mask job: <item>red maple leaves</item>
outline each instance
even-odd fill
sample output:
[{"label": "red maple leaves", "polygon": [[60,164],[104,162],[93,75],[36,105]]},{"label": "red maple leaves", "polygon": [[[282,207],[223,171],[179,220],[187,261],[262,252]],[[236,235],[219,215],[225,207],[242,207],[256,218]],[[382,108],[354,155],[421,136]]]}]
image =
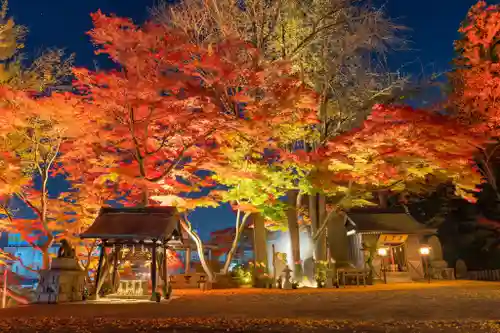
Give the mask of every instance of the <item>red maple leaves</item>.
[{"label": "red maple leaves", "polygon": [[[288,122],[313,123],[315,95],[294,78],[288,75],[286,66],[269,66],[260,60],[256,51],[247,44],[237,40],[229,39],[217,45],[199,46],[191,44],[186,36],[178,31],[151,24],[139,27],[127,19],[106,16],[99,12],[92,15],[95,27],[89,34],[100,49],[96,52],[107,54],[119,65],[120,69],[106,72],[92,72],[85,69],[75,69],[76,84],[86,96],[90,121],[96,126],[87,132],[87,140],[96,154],[92,170],[116,173],[122,180],[121,184],[133,185],[139,192],[144,193],[146,188],[155,193],[176,193],[180,190],[189,190],[179,178],[189,181],[193,184],[199,182],[194,172],[209,165],[218,156],[213,148],[232,139],[236,135],[252,139],[256,147],[268,147],[279,134],[271,124]],[[72,152],[86,157],[89,149],[85,147],[85,153]]]},{"label": "red maple leaves", "polygon": [[[33,139],[31,132],[18,130],[30,126],[33,119],[50,126],[37,128],[44,136],[42,144],[57,148],[46,174],[63,173],[72,183],[74,191],[58,204],[47,199],[46,187],[41,193],[25,191],[24,198],[30,202],[44,196],[43,209],[33,205],[35,212],[40,212],[39,220],[31,221],[30,230],[41,229],[52,237],[51,226],[69,226],[63,212],[70,205],[76,219],[89,222],[100,206],[109,204],[108,200],[125,201],[127,205],[150,204],[149,198],[198,190],[213,182],[202,180],[196,172],[202,169],[231,173],[236,177],[258,177],[263,168],[274,163],[272,171],[294,173],[298,167],[311,188],[331,194],[368,191],[392,187],[402,190],[435,182],[453,181],[463,196],[470,198],[480,177],[473,167],[472,157],[488,136],[496,136],[500,119],[498,97],[500,92],[498,35],[500,30],[498,6],[487,6],[481,2],[470,11],[469,24],[460,29],[466,38],[461,45],[462,57],[453,79],[458,83],[451,104],[460,111],[458,118],[400,106],[377,105],[362,127],[332,139],[313,152],[299,151],[289,147],[298,141],[314,140],[304,134],[317,133],[319,121],[316,114],[318,103],[317,95],[290,72],[289,64],[263,62],[256,50],[244,42],[230,38],[218,44],[200,46],[192,44],[182,32],[150,23],[140,26],[127,19],[107,16],[99,12],[92,15],[94,29],[89,33],[100,54],[107,54],[116,64],[116,69],[108,71],[92,71],[82,68],[75,69],[77,95],[61,94],[40,98],[0,88],[1,106],[0,134],[4,138],[16,133]],[[14,183],[12,178],[29,180],[22,172],[21,153],[10,148],[0,153],[0,194],[18,193],[25,182]],[[228,158],[229,154],[242,157],[258,166],[250,171],[244,170]],[[269,194],[266,203],[277,203],[278,195]],[[270,184],[280,179],[266,170]]]},{"label": "red maple leaves", "polygon": [[454,89],[449,102],[464,122],[474,124],[478,132],[489,132],[490,136],[497,136],[500,123],[500,39],[500,5],[494,5],[488,6],[484,1],[480,1],[471,8],[464,24],[459,31],[464,37],[456,43],[456,48],[459,55],[455,62],[457,68],[450,77]]}]

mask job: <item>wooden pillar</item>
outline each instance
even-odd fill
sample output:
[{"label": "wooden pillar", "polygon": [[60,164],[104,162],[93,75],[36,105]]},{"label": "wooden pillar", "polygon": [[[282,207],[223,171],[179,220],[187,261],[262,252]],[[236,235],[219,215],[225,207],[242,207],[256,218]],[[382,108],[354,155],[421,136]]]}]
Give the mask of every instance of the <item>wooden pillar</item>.
[{"label": "wooden pillar", "polygon": [[106,242],[102,241],[101,248],[98,265],[95,280],[95,296],[98,297],[98,288],[101,275],[101,271],[104,257],[105,253],[105,243]]},{"label": "wooden pillar", "polygon": [[115,290],[116,280],[118,266],[119,254],[120,250],[115,246],[114,255],[113,269],[112,282],[112,289]]},{"label": "wooden pillar", "polygon": [[190,267],[191,253],[191,249],[189,246],[186,250],[185,255],[185,274],[189,274],[190,272]]},{"label": "wooden pillar", "polygon": [[153,240],[152,253],[151,275],[152,289],[152,294],[154,295],[156,291],[157,283],[157,252],[156,254],[157,247],[156,240]]},{"label": "wooden pillar", "polygon": [[164,297],[165,299],[169,299],[170,295],[169,294],[170,285],[169,287],[168,267],[168,259],[167,246],[164,242],[163,247],[163,258],[164,260],[163,265],[163,269],[164,283],[165,289],[164,287],[165,292]]}]

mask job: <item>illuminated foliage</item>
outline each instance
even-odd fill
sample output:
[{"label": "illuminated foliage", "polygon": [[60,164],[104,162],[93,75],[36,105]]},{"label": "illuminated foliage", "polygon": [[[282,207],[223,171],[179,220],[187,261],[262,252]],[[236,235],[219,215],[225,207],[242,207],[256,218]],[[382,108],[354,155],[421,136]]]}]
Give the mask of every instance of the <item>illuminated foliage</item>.
[{"label": "illuminated foliage", "polygon": [[456,69],[451,76],[453,87],[453,93],[451,97],[451,103],[460,117],[467,123],[471,123],[478,126],[478,131],[488,131],[491,136],[497,136],[500,123],[500,106],[498,102],[500,91],[500,5],[487,5],[484,1],[480,1],[470,9],[465,21],[459,31],[463,35],[462,39],[456,42],[456,49],[459,56],[455,60]]},{"label": "illuminated foliage", "polygon": [[473,194],[481,180],[479,174],[473,167],[473,156],[476,150],[484,141],[484,136],[475,136],[458,122],[450,117],[405,107],[377,105],[360,129],[337,137],[329,142],[326,149],[319,152],[313,161],[319,166],[316,172],[311,174],[313,184],[334,196],[340,195],[350,197],[342,203],[347,207],[361,205],[366,198],[363,193],[371,193],[380,189],[389,189],[396,192],[406,191],[411,192],[419,192],[438,184],[450,181],[454,183],[458,194],[472,201],[475,200]]},{"label": "illuminated foliage", "polygon": [[[1,149],[5,171],[2,175],[4,181],[0,207],[4,216],[2,223],[3,228],[15,233],[21,233],[22,239],[43,253],[43,268],[47,268],[50,262],[49,249],[57,238],[70,237],[78,226],[78,216],[74,208],[74,201],[69,199],[71,192],[57,196],[49,192],[52,176],[59,166],[64,163],[63,144],[69,145],[76,142],[86,128],[81,122],[83,109],[78,107],[78,101],[68,94],[55,94],[49,97],[37,98],[26,92],[11,90],[2,86],[0,90],[0,110],[9,124],[3,128],[4,132],[0,139]],[[19,211],[19,207],[24,207],[28,213]]]},{"label": "illuminated foliage", "polygon": [[[183,209],[216,204],[214,200],[204,198],[200,200],[174,198],[181,192],[196,191],[206,184],[196,176],[195,171],[225,165],[224,149],[239,150],[231,144],[251,140],[251,149],[259,153],[279,145],[278,139],[286,129],[286,125],[315,122],[314,116],[308,114],[315,104],[315,95],[303,87],[297,79],[289,76],[286,64],[275,64],[271,66],[260,60],[256,51],[246,43],[229,38],[216,44],[202,46],[191,43],[188,37],[178,30],[147,23],[142,27],[135,26],[130,20],[106,16],[98,12],[93,17],[95,27],[90,33],[95,44],[102,46],[98,53],[108,54],[112,60],[120,64],[121,70],[95,73],[84,69],[75,70],[78,86],[88,102],[90,120],[95,126],[88,134],[88,145],[84,151],[94,151],[92,172],[102,173],[101,181],[115,181],[132,201],[148,205],[150,197],[164,203],[168,200]],[[87,154],[73,151],[72,155],[87,159]],[[186,227],[192,231],[187,222]]]}]

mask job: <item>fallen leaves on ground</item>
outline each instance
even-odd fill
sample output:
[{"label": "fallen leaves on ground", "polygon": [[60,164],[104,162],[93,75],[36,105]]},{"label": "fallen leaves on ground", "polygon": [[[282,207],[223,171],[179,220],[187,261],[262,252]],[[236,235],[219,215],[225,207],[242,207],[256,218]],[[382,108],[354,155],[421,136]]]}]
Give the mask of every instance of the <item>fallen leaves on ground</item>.
[{"label": "fallen leaves on ground", "polygon": [[427,333],[434,332],[449,333],[453,332],[474,333],[499,333],[500,321],[477,321],[467,322],[455,321],[451,322],[435,321],[413,322],[371,322],[299,320],[285,319],[279,320],[253,319],[229,320],[210,318],[180,318],[158,319],[125,319],[101,318],[85,319],[73,317],[69,318],[49,318],[45,317],[34,320],[26,319],[17,319],[5,320],[0,323],[0,331],[16,333],[39,332],[69,333],[112,332],[128,333],[133,332],[163,332],[176,333],[198,332],[202,333],[225,332],[244,332],[248,333],[267,332],[307,333],[311,332],[332,332],[345,333],[349,332],[382,333],[392,332],[397,333]]},{"label": "fallen leaves on ground", "polygon": [[490,282],[457,282],[448,283],[422,283],[330,289],[275,290],[258,289],[201,291],[197,290],[175,290],[173,294],[179,297],[167,303],[119,304],[77,304],[37,305],[0,310],[0,332],[62,332],[80,333],[93,332],[155,332],[174,333],[245,332],[252,333],[263,332],[296,333],[307,332],[369,333],[429,333],[433,332],[450,333],[500,333],[500,283]]}]

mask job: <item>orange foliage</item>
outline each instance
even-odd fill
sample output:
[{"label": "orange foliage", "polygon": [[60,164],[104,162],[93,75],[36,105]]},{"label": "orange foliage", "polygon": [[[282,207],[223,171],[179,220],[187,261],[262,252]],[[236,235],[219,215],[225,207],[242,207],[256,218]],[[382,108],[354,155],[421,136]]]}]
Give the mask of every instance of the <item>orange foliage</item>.
[{"label": "orange foliage", "polygon": [[[299,121],[315,101],[315,96],[296,80],[287,76],[287,66],[269,67],[259,60],[257,52],[244,42],[231,39],[215,45],[201,46],[192,44],[187,36],[178,31],[148,23],[141,27],[135,25],[128,19],[109,17],[98,12],[92,15],[95,27],[89,33],[94,43],[101,48],[96,52],[106,54],[120,66],[120,70],[105,72],[92,72],[85,69],[75,69],[78,88],[87,94],[84,98],[89,102],[89,115],[94,126],[88,133],[88,144],[84,154],[74,150],[73,155],[85,159],[91,149],[94,154],[92,171],[99,173],[112,172],[122,191],[126,191],[129,198],[135,196],[137,202],[147,187],[154,195],[196,190],[201,185],[189,186],[178,181],[178,176],[190,180],[197,179],[192,173],[202,167],[208,169],[215,156],[209,154],[215,145],[231,139],[233,135],[260,139],[262,145],[269,145],[269,135],[260,135],[268,129],[268,124],[283,119]],[[259,120],[249,124],[248,119]]]}]

